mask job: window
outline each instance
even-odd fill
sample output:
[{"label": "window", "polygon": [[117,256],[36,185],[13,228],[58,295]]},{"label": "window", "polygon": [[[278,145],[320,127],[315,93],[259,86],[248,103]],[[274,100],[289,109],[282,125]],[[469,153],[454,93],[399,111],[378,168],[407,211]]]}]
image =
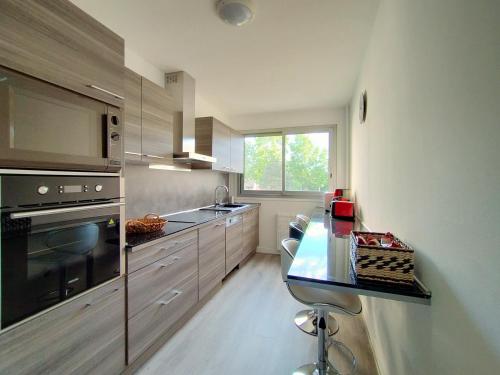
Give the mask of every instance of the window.
[{"label": "window", "polygon": [[333,129],[323,129],[312,130],[287,130],[277,133],[254,134],[245,136],[245,155],[244,173],[241,177],[240,184],[240,193],[250,195],[266,194],[271,195],[310,195],[319,194],[329,190],[330,183],[331,145],[333,137]]}]

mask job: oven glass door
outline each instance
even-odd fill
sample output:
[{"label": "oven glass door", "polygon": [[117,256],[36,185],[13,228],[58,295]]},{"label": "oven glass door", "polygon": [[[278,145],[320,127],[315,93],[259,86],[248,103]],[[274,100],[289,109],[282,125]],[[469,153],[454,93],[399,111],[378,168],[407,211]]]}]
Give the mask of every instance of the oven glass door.
[{"label": "oven glass door", "polygon": [[8,326],[97,285],[120,275],[119,211],[119,207],[99,208],[96,204],[87,210],[72,212],[53,214],[56,210],[36,211],[21,213],[22,218],[13,218],[12,213],[2,213],[1,246],[1,329]]},{"label": "oven glass door", "polygon": [[42,161],[46,167],[71,164],[92,166],[97,169],[103,169],[106,163],[107,153],[106,116],[108,109],[107,105],[98,101],[52,85],[47,83],[0,67],[0,155],[1,159],[12,162],[17,161],[16,167],[23,161],[28,165]]}]

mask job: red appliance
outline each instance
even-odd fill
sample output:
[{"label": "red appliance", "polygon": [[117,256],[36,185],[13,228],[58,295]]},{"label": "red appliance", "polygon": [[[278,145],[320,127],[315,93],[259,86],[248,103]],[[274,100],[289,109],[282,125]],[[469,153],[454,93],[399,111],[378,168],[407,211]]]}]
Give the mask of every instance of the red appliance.
[{"label": "red appliance", "polygon": [[331,201],[331,208],[330,210],[332,217],[338,219],[354,221],[355,215],[354,202],[349,201],[345,198],[339,198],[341,199]]}]

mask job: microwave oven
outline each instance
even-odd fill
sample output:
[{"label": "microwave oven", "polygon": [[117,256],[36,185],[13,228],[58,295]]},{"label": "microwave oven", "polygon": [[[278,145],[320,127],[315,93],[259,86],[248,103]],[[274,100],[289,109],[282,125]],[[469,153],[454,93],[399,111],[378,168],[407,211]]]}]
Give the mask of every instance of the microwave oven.
[{"label": "microwave oven", "polygon": [[73,170],[115,172],[121,169],[123,161],[123,129],[121,112],[119,108],[0,66],[0,167],[14,168]]}]

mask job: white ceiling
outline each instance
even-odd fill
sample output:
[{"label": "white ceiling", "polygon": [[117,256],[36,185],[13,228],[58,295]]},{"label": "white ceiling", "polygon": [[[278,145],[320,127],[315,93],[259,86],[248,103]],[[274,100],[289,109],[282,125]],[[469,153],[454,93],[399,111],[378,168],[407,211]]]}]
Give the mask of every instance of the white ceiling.
[{"label": "white ceiling", "polygon": [[227,114],[240,114],[315,108],[338,107],[346,104],[351,96],[367,44],[379,0],[255,0],[256,14],[252,23],[240,28],[224,24],[217,16],[214,9],[215,0],[73,0],[74,3],[119,34],[126,40],[126,46],[166,72],[184,70],[191,74],[196,80],[197,89],[211,104]]}]

